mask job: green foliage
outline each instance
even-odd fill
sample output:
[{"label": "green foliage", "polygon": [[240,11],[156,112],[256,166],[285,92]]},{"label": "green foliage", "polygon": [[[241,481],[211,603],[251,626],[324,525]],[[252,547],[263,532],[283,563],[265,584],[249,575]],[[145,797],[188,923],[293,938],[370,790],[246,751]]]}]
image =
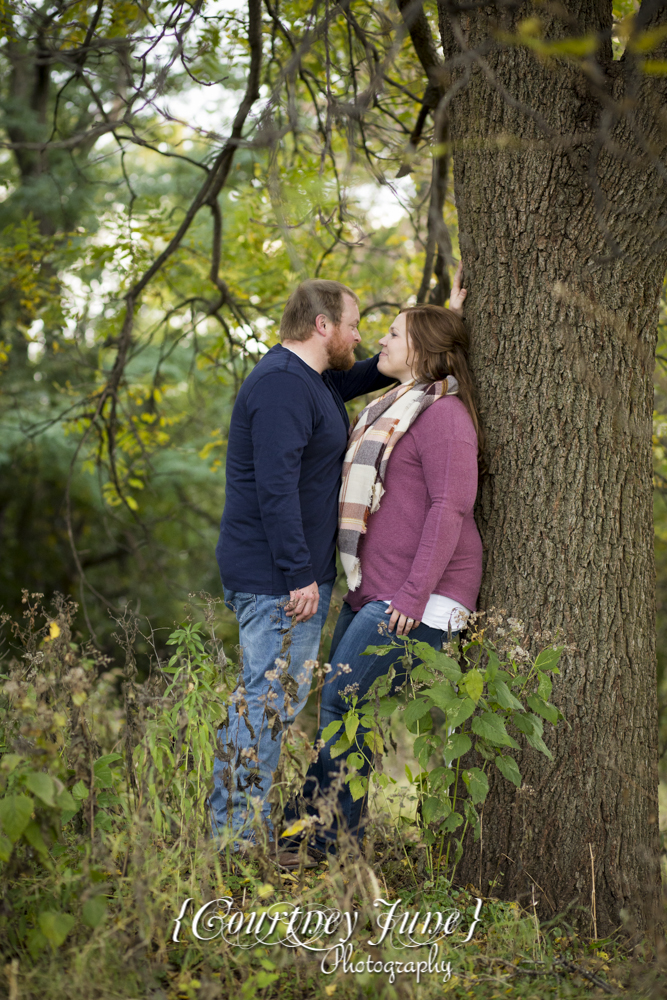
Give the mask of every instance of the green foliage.
[{"label": "green foliage", "polygon": [[[388,781],[382,769],[375,769],[368,777],[358,773],[366,761],[360,752],[365,746],[375,755],[385,751],[386,723],[379,721],[396,710],[413,738],[413,754],[421,769],[414,776],[406,765],[406,773],[417,799],[417,821],[429,850],[429,866],[432,879],[444,869],[452,879],[469,829],[476,841],[481,834],[481,811],[489,791],[489,775],[494,769],[519,788],[522,780],[518,764],[506,748],[518,750],[523,742],[551,759],[552,755],[543,739],[543,719],[554,726],[564,716],[547,700],[551,692],[551,674],[559,674],[558,662],[564,647],[553,644],[539,652],[532,660],[520,645],[505,642],[502,649],[479,627],[464,645],[452,644],[448,652],[437,651],[427,644],[406,637],[383,648],[403,648],[401,662],[407,673],[400,699],[388,697],[395,686],[396,669],[392,667],[386,676],[376,681],[361,705],[354,695],[344,719],[344,732],[331,749],[332,758],[346,753],[347,779],[354,800],[366,796],[373,785],[386,789]],[[329,740],[339,729],[333,722],[322,737]],[[432,713],[435,708],[443,715],[442,723],[435,728]],[[518,623],[510,620],[510,636]]]},{"label": "green foliage", "polygon": [[[114,668],[108,658],[72,639],[76,608],[62,599],[51,609],[25,593],[23,621],[10,623],[13,650],[2,660],[0,791],[0,951],[5,977],[13,994],[30,1000],[165,995],[171,1000],[200,996],[205,989],[213,996],[319,996],[329,983],[342,1000],[357,998],[359,987],[390,1000],[395,989],[380,976],[322,978],[320,958],[269,945],[250,949],[220,948],[193,938],[190,909],[177,942],[173,942],[174,918],[188,897],[195,908],[212,899],[232,898],[236,910],[273,912],[286,904],[354,911],[359,917],[359,945],[368,937],[377,915],[376,897],[399,901],[401,911],[458,910],[469,927],[482,889],[460,890],[450,884],[458,848],[445,874],[445,858],[436,858],[441,839],[455,847],[486,800],[494,764],[510,781],[521,782],[515,760],[494,742],[473,734],[472,722],[490,712],[508,725],[531,714],[502,708],[491,692],[503,683],[521,703],[535,682],[536,666],[496,652],[479,636],[463,652],[465,671],[457,659],[408,644],[412,678],[402,697],[376,699],[370,711],[354,702],[339,732],[359,743],[362,735],[375,754],[384,754],[384,737],[373,727],[378,719],[405,718],[411,705],[433,700],[430,710],[415,715],[412,742],[428,766],[406,774],[419,799],[418,816],[407,823],[388,818],[374,828],[375,852],[369,861],[354,842],[312,872],[279,872],[260,846],[253,858],[220,855],[206,828],[204,799],[210,780],[214,730],[228,709],[235,672],[219,645],[215,604],[200,601],[168,636],[169,657],[156,651],[142,681],[137,676],[138,621],[127,614],[115,623],[126,666]],[[447,993],[455,1000],[469,996],[534,998],[534,976],[539,971],[541,996],[584,997],[591,976],[621,985],[640,975],[649,988],[651,968],[636,969],[615,941],[589,942],[577,936],[566,920],[540,927],[533,914],[496,899],[490,885],[472,942],[462,946],[463,934],[443,944],[441,956],[453,966]],[[439,733],[420,726],[438,706],[445,713],[465,698],[462,681],[472,668],[483,675],[483,688],[473,715],[432,754],[427,749]],[[363,794],[360,750],[347,748],[353,794]],[[443,996],[439,977],[424,976],[419,987],[425,1000]],[[456,754],[470,748],[473,738],[489,759],[464,764]],[[385,961],[397,958],[395,948],[387,943],[376,953]],[[386,773],[376,771],[378,787],[392,784]],[[558,669],[553,651],[546,661],[548,670]],[[303,820],[292,825],[292,835],[307,828]],[[447,675],[459,680],[457,692]],[[309,760],[311,746],[300,751]]]},{"label": "green foliage", "polygon": [[[77,607],[61,598],[50,614],[36,596],[24,593],[24,624],[4,619],[23,648],[22,659],[7,662],[3,676],[0,775],[0,880],[8,909],[2,919],[10,953],[27,951],[35,960],[44,948],[59,949],[73,936],[79,942],[104,923],[110,905],[102,885],[117,854],[128,856],[134,832],[149,808],[153,835],[160,838],[181,830],[183,846],[208,834],[205,799],[210,787],[217,728],[225,717],[235,674],[212,631],[214,602],[204,606],[205,621],[184,623],[167,641],[175,650],[168,664],[159,663],[157,675],[149,680],[145,692],[135,684],[134,644],[138,623],[127,618],[118,621],[127,659],[123,676],[126,730],[118,750],[119,715],[115,690],[117,675],[103,656],[72,641],[71,630]],[[34,871],[35,890],[25,894],[23,876]],[[18,925],[8,919],[8,913],[20,914]]]}]

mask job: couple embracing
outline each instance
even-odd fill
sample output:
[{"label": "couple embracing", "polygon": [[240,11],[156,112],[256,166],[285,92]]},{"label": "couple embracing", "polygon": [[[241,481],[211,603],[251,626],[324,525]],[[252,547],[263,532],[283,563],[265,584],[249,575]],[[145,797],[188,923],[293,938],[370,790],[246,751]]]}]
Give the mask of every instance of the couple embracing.
[{"label": "couple embracing", "polygon": [[[343,691],[353,684],[360,703],[374,680],[400,659],[400,647],[384,655],[361,655],[368,645],[388,645],[407,635],[438,648],[459,630],[476,605],[482,570],[482,545],[474,520],[480,430],[468,360],[468,336],[461,314],[465,295],[458,268],[448,309],[426,304],[401,310],[380,342],[381,352],[371,359],[354,362],[360,315],[357,295],[345,285],[329,280],[306,280],[290,295],[280,324],[280,343],[267,352],[242,385],[233,410],[228,440],[225,507],[217,550],[226,603],[238,620],[243,671],[227,729],[220,731],[210,803],[214,835],[231,828],[237,848],[244,849],[256,811],[268,826],[270,809],[267,796],[280,753],[281,733],[306,703],[336,574],[336,540],[349,587],[334,632],[330,655],[333,666],[323,685],[319,732],[349,709]],[[340,764],[330,756],[332,737],[308,772],[304,794],[310,800],[327,791]],[[362,835],[364,799],[354,802],[346,784],[338,794],[339,813],[352,835]],[[350,433],[345,401],[383,388],[387,391],[364,408]],[[336,829],[319,829],[310,844],[321,852],[335,849]],[[279,830],[270,844],[274,859],[287,868],[298,864],[297,853],[279,849]]]}]

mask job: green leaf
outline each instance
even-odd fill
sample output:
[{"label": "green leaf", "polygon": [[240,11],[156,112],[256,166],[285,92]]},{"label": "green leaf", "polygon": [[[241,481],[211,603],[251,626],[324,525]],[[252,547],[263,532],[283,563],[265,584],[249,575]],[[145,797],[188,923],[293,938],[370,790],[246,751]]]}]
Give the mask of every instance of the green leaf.
[{"label": "green leaf", "polygon": [[538,716],[532,713],[529,713],[529,718],[532,724],[534,732],[541,736],[543,735],[543,730],[544,724],[542,719]]},{"label": "green leaf", "polygon": [[338,741],[338,742],[331,747],[329,752],[332,759],[334,759],[350,749],[351,745],[350,741],[344,733]]},{"label": "green leaf", "polygon": [[384,750],[384,744],[382,738],[375,732],[369,731],[364,734],[364,745],[368,746],[373,753],[383,754]]},{"label": "green leaf", "polygon": [[492,761],[495,757],[494,753],[482,740],[478,740],[475,744],[475,750],[486,760]]},{"label": "green leaf", "polygon": [[462,680],[462,686],[467,692],[470,698],[477,704],[483,692],[484,682],[482,675],[476,668],[471,668],[464,676]]},{"label": "green leaf", "polygon": [[356,776],[349,782],[349,786],[353,801],[357,801],[365,795],[368,787],[368,779],[361,776]]},{"label": "green leaf", "polygon": [[95,815],[94,822],[94,829],[101,829],[107,832],[111,831],[113,824],[111,817],[106,813],[102,811],[98,811]]},{"label": "green leaf", "polygon": [[453,728],[457,728],[471,716],[475,710],[475,704],[469,697],[456,699],[447,710],[447,726]]},{"label": "green leaf", "polygon": [[71,813],[73,815],[77,812],[80,807],[80,803],[75,800],[68,790],[64,789],[56,797],[56,803],[58,808],[63,812]]},{"label": "green leaf", "polygon": [[500,662],[495,652],[488,650],[488,664],[484,675],[487,682],[494,680],[500,667]]},{"label": "green leaf", "polygon": [[545,755],[548,759],[553,760],[553,756],[540,735],[535,732],[532,735],[526,734],[526,740],[532,747],[538,750]]},{"label": "green leaf", "polygon": [[97,797],[97,805],[102,808],[108,808],[121,805],[121,798],[112,792],[106,791],[101,791]]},{"label": "green leaf", "polygon": [[503,708],[523,712],[524,708],[520,701],[510,692],[506,684],[501,680],[496,680],[494,683],[489,685],[489,697],[494,700]]},{"label": "green leaf", "polygon": [[545,673],[541,673],[539,676],[537,691],[538,696],[547,702],[551,695],[553,686],[551,678]]},{"label": "green leaf", "polygon": [[26,941],[28,950],[34,961],[37,958],[41,952],[48,944],[47,940],[38,928],[33,928],[26,934]]},{"label": "green leaf", "polygon": [[445,711],[449,708],[453,701],[457,699],[457,695],[448,679],[434,684],[428,690],[428,695],[437,707]]},{"label": "green leaf", "polygon": [[425,823],[429,824],[443,816],[444,812],[444,805],[441,799],[431,796],[429,796],[422,801],[422,815]]},{"label": "green leaf", "polygon": [[94,783],[96,788],[99,789],[113,787],[113,776],[109,766],[105,764],[98,766],[95,763],[93,767],[94,773]]},{"label": "green leaf", "polygon": [[453,812],[449,814],[441,825],[440,829],[444,832],[454,832],[464,821],[463,816],[456,812]]},{"label": "green leaf", "polygon": [[529,695],[526,700],[533,712],[541,716],[549,722],[553,724],[557,723],[559,716],[557,708],[544,700],[537,695]]},{"label": "green leaf", "polygon": [[472,725],[472,730],[479,736],[490,742],[497,744],[510,746],[515,745],[514,742],[507,732],[503,721],[499,716],[491,712],[485,712],[481,716],[473,718]]},{"label": "green leaf", "polygon": [[71,794],[75,800],[80,801],[87,799],[89,796],[89,790],[87,786],[82,780],[78,780],[71,789]]},{"label": "green leaf", "polygon": [[541,651],[538,655],[535,661],[535,666],[538,671],[553,671],[557,666],[564,646],[560,646],[555,648],[549,647]]},{"label": "green leaf", "polygon": [[419,697],[409,702],[404,713],[404,722],[408,727],[421,718],[428,712],[431,706],[430,700]]},{"label": "green leaf", "polygon": [[123,759],[123,755],[120,753],[110,753],[102,756],[95,761],[93,765],[93,769],[96,770],[98,766],[102,767]]},{"label": "green leaf", "polygon": [[465,734],[458,733],[450,735],[443,746],[443,756],[449,762],[465,754],[472,747],[472,740]]},{"label": "green leaf", "polygon": [[441,790],[446,790],[454,781],[456,776],[454,770],[449,767],[439,766],[429,773],[429,787],[434,791]]},{"label": "green leaf", "polygon": [[24,759],[21,755],[15,754],[3,753],[0,764],[1,769],[8,774],[12,772]]},{"label": "green leaf", "polygon": [[381,656],[391,651],[392,647],[391,645],[384,645],[382,646],[369,646],[363,651],[361,655],[377,655]]},{"label": "green leaf", "polygon": [[55,788],[53,780],[47,773],[32,771],[24,775],[23,782],[28,789],[48,806],[52,807],[55,805],[54,798],[54,792]]},{"label": "green leaf", "polygon": [[345,718],[345,733],[351,744],[354,741],[359,724],[359,716],[355,713],[347,712]]},{"label": "green leaf", "polygon": [[365,765],[365,759],[362,754],[357,752],[352,752],[354,753],[349,754],[346,760],[347,765],[351,768],[359,769]]},{"label": "green leaf", "polygon": [[512,721],[513,723],[519,731],[527,735],[532,735],[535,730],[533,719],[534,717],[529,713],[521,713],[513,716]]},{"label": "green leaf", "polygon": [[342,722],[339,720],[334,720],[326,726],[322,732],[321,737],[327,743],[338,731],[342,727]]},{"label": "green leaf", "polygon": [[99,926],[104,919],[107,913],[107,901],[105,896],[101,895],[97,895],[87,900],[82,907],[82,919],[85,924],[93,929]]},{"label": "green leaf", "polygon": [[26,827],[23,833],[25,840],[39,853],[42,858],[48,858],[48,849],[43,837],[39,824],[35,821],[31,820]]},{"label": "green leaf", "polygon": [[435,658],[431,665],[453,683],[458,684],[463,675],[458,665],[455,660],[443,653],[437,652]]},{"label": "green leaf", "polygon": [[406,724],[407,730],[411,733],[421,735],[433,729],[433,721],[429,712],[426,712],[425,714],[414,720]]},{"label": "green leaf", "polygon": [[437,748],[443,744],[441,739],[429,732],[424,735],[420,735],[414,742],[413,753],[422,767],[426,767],[431,757]]},{"label": "green leaf", "polygon": [[44,911],[39,914],[38,919],[40,930],[54,949],[62,945],[68,935],[73,928],[76,922],[74,917],[69,914],[49,911]]},{"label": "green leaf", "polygon": [[438,652],[429,644],[421,641],[417,641],[412,644],[412,649],[415,655],[419,657],[423,661],[429,663],[435,660]]},{"label": "green leaf", "polygon": [[379,715],[383,717],[389,717],[396,709],[399,703],[397,699],[392,697],[380,698],[379,707]]},{"label": "green leaf", "polygon": [[475,805],[485,801],[488,794],[489,786],[488,779],[485,772],[478,768],[475,767],[463,772],[463,779],[469,790],[471,800]]},{"label": "green leaf", "polygon": [[599,41],[596,35],[592,33],[578,38],[567,38],[554,41],[542,42],[534,40],[533,46],[540,54],[558,56],[571,56],[577,58],[581,58],[592,54],[598,49]]},{"label": "green leaf", "polygon": [[495,763],[503,776],[518,787],[521,786],[522,779],[520,771],[516,762],[512,757],[508,756],[498,755],[495,759]]},{"label": "green leaf", "polygon": [[13,848],[12,842],[6,837],[0,834],[0,861],[5,862],[9,861]]},{"label": "green leaf", "polygon": [[429,683],[434,677],[433,672],[429,667],[423,664],[412,669],[410,676],[413,681]]},{"label": "green leaf", "polygon": [[23,833],[31,818],[33,811],[33,800],[27,796],[18,794],[7,796],[0,801],[0,822],[5,833],[12,843],[16,843]]}]

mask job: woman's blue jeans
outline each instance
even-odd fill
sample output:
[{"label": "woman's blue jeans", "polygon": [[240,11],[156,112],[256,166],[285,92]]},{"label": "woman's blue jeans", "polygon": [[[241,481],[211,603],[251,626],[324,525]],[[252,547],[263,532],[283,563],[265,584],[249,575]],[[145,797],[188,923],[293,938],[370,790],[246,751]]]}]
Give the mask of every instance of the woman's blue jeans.
[{"label": "woman's blue jeans", "polygon": [[[332,672],[322,691],[319,739],[327,725],[334,721],[340,721],[351,705],[342,692],[351,685],[358,685],[356,693],[360,705],[375,679],[388,673],[390,665],[395,665],[397,672],[394,687],[398,686],[405,680],[405,670],[399,662],[404,653],[404,645],[399,637],[399,648],[384,654],[361,655],[369,645],[378,646],[389,645],[396,640],[396,632],[379,631],[379,625],[388,623],[387,604],[381,600],[367,603],[356,613],[344,602],[333,635],[330,657]],[[325,794],[347,754],[337,758],[331,758],[331,748],[339,740],[343,727],[321,749],[317,760],[309,769],[303,794],[307,802],[312,801],[319,791]],[[366,796],[354,801],[346,783],[338,794],[338,809],[347,829],[361,840],[363,833],[363,818]],[[410,638],[427,643],[439,651],[445,641],[459,634],[432,628],[422,623],[410,632]],[[315,839],[316,846],[321,850],[330,849],[337,836],[336,826],[328,830],[318,832]],[[369,772],[371,757],[368,747],[362,747],[365,763],[359,773],[366,776]],[[338,664],[348,664],[352,673],[340,673]],[[358,742],[362,744],[364,729],[357,730]]]}]

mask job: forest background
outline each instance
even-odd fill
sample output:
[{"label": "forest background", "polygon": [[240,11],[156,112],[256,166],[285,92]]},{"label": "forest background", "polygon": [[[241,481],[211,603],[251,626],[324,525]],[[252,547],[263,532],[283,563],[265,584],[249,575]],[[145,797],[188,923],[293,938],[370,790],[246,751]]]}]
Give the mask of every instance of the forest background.
[{"label": "forest background", "polygon": [[[21,593],[64,594],[79,602],[76,630],[113,658],[115,620],[126,607],[149,621],[159,648],[182,616],[190,592],[221,593],[214,550],[224,498],[224,448],[235,394],[246,373],[276,340],[280,314],[291,289],[306,275],[336,278],[356,289],[362,304],[360,357],[370,356],[397,307],[417,301],[446,302],[451,272],[460,254],[452,172],[457,160],[444,112],[437,8],[415,3],[250,3],[249,12],[227,2],[98,2],[10,3],[1,4],[0,279],[0,533],[4,556],[0,570],[0,604],[7,615],[20,620],[25,607]],[[667,743],[667,299],[663,294],[658,329],[654,434],[658,684],[661,769],[665,775]],[[510,4],[498,8],[522,15],[498,42],[572,74],[584,72],[597,43],[572,22],[566,40],[549,41],[540,19],[547,6]],[[616,62],[633,53],[647,75],[661,79],[667,72],[661,53],[665,29],[634,30],[639,4],[617,0],[609,42]],[[220,607],[220,635],[230,651],[237,635],[232,617]],[[138,640],[138,671],[147,670],[149,646]]]},{"label": "forest background", "polygon": [[[114,625],[107,612],[130,605],[163,630],[179,619],[189,592],[221,593],[213,552],[224,499],[224,447],[235,392],[248,370],[277,339],[280,312],[291,289],[306,275],[332,277],[354,286],[362,302],[362,356],[370,356],[397,306],[425,299],[444,302],[457,248],[456,208],[451,183],[435,193],[448,231],[444,237],[433,220],[433,122],[420,120],[425,76],[406,30],[396,36],[395,10],[380,3],[361,5],[365,26],[334,21],[325,46],[310,42],[293,82],[300,129],[290,133],[292,108],[275,104],[281,136],[268,135],[261,118],[287,79],[294,42],[286,25],[307,25],[311,7],[287,4],[284,24],[267,10],[261,43],[268,47],[256,105],[219,191],[220,213],[201,209],[167,258],[161,261],[232,124],[246,84],[249,62],[246,22],[228,4],[67,4],[6,4],[3,25],[3,124],[0,181],[1,538],[0,605],[11,616],[21,615],[21,591],[71,594],[81,605],[80,623],[104,649]],[[655,531],[657,578],[657,648],[662,762],[667,746],[667,318],[663,296],[655,381]],[[356,47],[359,93],[368,85],[368,68],[386,60],[382,94],[369,98],[358,135],[326,102],[349,46]],[[143,282],[131,337],[123,344],[127,295]],[[614,5],[618,54],[624,49],[623,25],[636,7],[624,1]],[[138,82],[127,75],[126,57],[138,60],[145,76]],[[86,30],[106,41],[86,50]],[[234,641],[234,624],[226,618],[225,638]]]}]

